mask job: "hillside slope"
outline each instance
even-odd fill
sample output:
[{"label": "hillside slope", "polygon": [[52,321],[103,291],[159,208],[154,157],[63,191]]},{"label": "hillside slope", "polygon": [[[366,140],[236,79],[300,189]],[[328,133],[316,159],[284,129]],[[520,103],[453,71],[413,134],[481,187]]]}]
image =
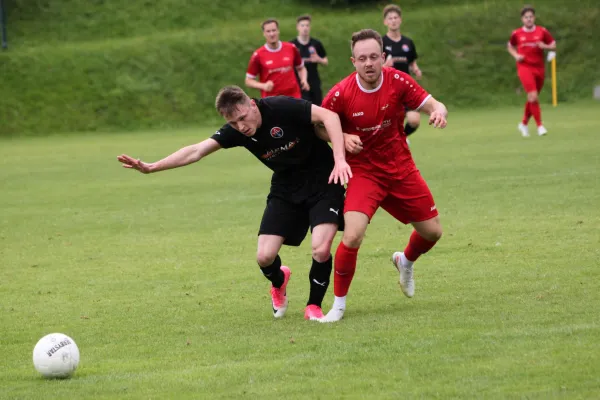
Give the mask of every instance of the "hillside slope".
[{"label": "hillside slope", "polygon": [[[155,128],[217,123],[218,117],[213,108],[214,94],[225,84],[242,84],[250,53],[263,42],[259,23],[266,17],[275,16],[281,20],[282,39],[288,40],[295,36],[295,16],[308,11],[314,16],[313,33],[326,45],[331,65],[322,69],[325,90],[352,70],[348,41],[352,32],[368,26],[383,31],[380,13],[382,4],[352,8],[331,8],[302,5],[298,2],[270,0],[266,1],[251,0],[242,4],[231,0],[215,2],[201,1],[167,0],[159,8],[144,0],[134,0],[125,4],[112,0],[96,1],[72,0],[61,4],[41,1],[32,6],[23,1],[8,1],[10,49],[0,53],[0,135],[71,131]],[[519,1],[487,1],[474,3],[458,1],[402,2],[405,11],[403,33],[415,39],[420,56],[420,65],[425,75],[423,85],[452,108],[521,104],[523,100],[511,57],[506,53],[505,44],[512,30],[519,25]],[[594,83],[600,82],[598,63],[599,7],[591,0],[579,2],[577,9],[568,1],[548,0],[538,7],[538,22],[551,30],[558,40],[559,86],[560,102],[568,102],[590,97]],[[542,95],[543,101],[549,101],[550,89]]]}]

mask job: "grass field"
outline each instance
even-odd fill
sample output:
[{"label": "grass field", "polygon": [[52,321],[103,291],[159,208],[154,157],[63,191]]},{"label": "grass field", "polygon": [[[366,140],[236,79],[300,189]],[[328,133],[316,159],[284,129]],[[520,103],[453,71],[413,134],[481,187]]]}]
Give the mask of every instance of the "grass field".
[{"label": "grass field", "polygon": [[[254,261],[256,233],[269,183],[269,172],[242,150],[222,151],[191,167],[149,176],[121,169],[115,157],[123,152],[151,161],[211,134],[214,128],[166,132],[90,134],[0,140],[0,346],[1,350],[0,399],[38,399],[322,398],[464,398],[591,399],[600,397],[600,210],[600,126],[597,103],[543,108],[549,136],[522,139],[515,129],[522,111],[517,108],[451,113],[447,131],[422,128],[412,140],[413,154],[435,197],[446,232],[440,244],[416,265],[417,296],[409,300],[401,294],[389,257],[393,251],[403,248],[411,231],[381,211],[376,215],[363,245],[345,319],[334,326],[305,322],[302,313],[308,290],[309,244],[283,250],[282,259],[295,271],[288,289],[291,303],[286,319],[272,321],[267,284]],[[73,336],[81,350],[81,364],[73,379],[48,381],[40,378],[31,364],[32,347],[42,335],[56,331]],[[331,290],[325,308],[331,306]]]}]

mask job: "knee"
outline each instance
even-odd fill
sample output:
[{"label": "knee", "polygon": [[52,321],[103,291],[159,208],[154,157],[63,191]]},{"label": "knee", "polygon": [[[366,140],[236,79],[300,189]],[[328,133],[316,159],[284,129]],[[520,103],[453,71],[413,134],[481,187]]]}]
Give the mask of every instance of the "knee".
[{"label": "knee", "polygon": [[538,96],[537,92],[529,92],[527,95],[528,102],[529,102],[533,103],[538,101]]},{"label": "knee", "polygon": [[440,240],[442,236],[443,232],[442,228],[439,224],[438,226],[425,232],[420,234],[423,238],[431,242],[436,242]]},{"label": "knee", "polygon": [[358,232],[344,231],[343,237],[342,242],[343,240],[344,245],[350,248],[359,248],[361,245],[364,238],[364,234]]},{"label": "knee", "polygon": [[277,256],[277,253],[267,250],[268,249],[259,248],[257,252],[257,263],[258,263],[260,267],[267,267],[273,263]]},{"label": "knee", "polygon": [[315,261],[322,263],[326,261],[330,258],[331,254],[331,242],[324,242],[319,244],[312,246],[312,256]]}]

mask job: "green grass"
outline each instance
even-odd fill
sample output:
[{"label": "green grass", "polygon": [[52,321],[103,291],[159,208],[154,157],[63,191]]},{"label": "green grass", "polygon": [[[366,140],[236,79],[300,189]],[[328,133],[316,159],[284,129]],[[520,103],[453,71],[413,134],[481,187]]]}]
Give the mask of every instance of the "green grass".
[{"label": "green grass", "polygon": [[[543,109],[549,136],[522,139],[516,130],[520,108],[451,113],[449,128],[442,132],[424,126],[411,141],[415,159],[433,191],[446,233],[434,250],[417,262],[417,294],[411,301],[402,296],[389,259],[391,252],[404,247],[411,230],[381,211],[375,216],[359,255],[358,271],[350,293],[346,318],[336,325],[304,322],[302,312],[308,289],[309,243],[282,250],[282,260],[293,268],[288,315],[282,321],[272,321],[267,285],[254,261],[257,229],[269,183],[269,172],[241,149],[220,152],[193,166],[146,177],[121,168],[114,157],[123,152],[151,161],[211,134],[213,128],[137,133],[59,135],[48,138],[6,138],[0,141],[0,347],[3,353],[0,374],[1,399],[323,398],[465,398],[590,399],[600,397],[600,294],[598,290],[600,246],[600,166],[597,105],[582,104]],[[55,330],[74,337],[81,351],[81,366],[71,380],[49,381],[39,378],[31,363],[32,348],[40,337]],[[330,290],[325,303],[328,309],[333,296]]]},{"label": "green grass", "polygon": [[[0,54],[0,135],[45,134],[49,132],[154,129],[178,128],[216,123],[213,98],[221,87],[230,84],[243,85],[249,57],[264,41],[260,29],[261,20],[274,16],[281,20],[281,39],[289,40],[295,36],[295,17],[308,11],[314,15],[313,35],[322,40],[328,52],[330,65],[321,69],[325,92],[351,71],[349,40],[351,33],[366,27],[384,30],[380,15],[384,2],[360,7],[331,8],[290,0],[214,1],[169,0],[151,5],[145,0],[117,1],[71,0],[67,2],[27,2],[14,0],[8,5],[11,48]],[[513,60],[506,51],[506,43],[512,30],[520,25],[518,13],[523,1],[488,0],[481,2],[450,0],[442,2],[402,1],[404,9],[403,33],[414,38],[419,54],[419,62],[424,74],[422,84],[439,98],[456,108],[489,107],[521,104],[523,99]],[[592,0],[581,0],[576,7],[566,0],[548,0],[538,7],[538,22],[551,30],[558,42],[558,88],[560,102],[571,102],[590,98],[595,84],[600,84],[600,70],[597,66],[600,10]],[[542,100],[550,101],[549,79]]]}]

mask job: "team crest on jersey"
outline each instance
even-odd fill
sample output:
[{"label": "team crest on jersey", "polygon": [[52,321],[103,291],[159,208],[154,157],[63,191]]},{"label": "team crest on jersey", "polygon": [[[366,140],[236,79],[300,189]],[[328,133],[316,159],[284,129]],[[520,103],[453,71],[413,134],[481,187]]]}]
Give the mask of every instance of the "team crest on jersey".
[{"label": "team crest on jersey", "polygon": [[403,44],[402,46],[402,50],[405,52],[409,52],[410,49],[408,45],[407,44]]},{"label": "team crest on jersey", "polygon": [[283,129],[279,127],[274,127],[270,130],[270,134],[273,138],[278,139],[283,137],[284,133]]}]

